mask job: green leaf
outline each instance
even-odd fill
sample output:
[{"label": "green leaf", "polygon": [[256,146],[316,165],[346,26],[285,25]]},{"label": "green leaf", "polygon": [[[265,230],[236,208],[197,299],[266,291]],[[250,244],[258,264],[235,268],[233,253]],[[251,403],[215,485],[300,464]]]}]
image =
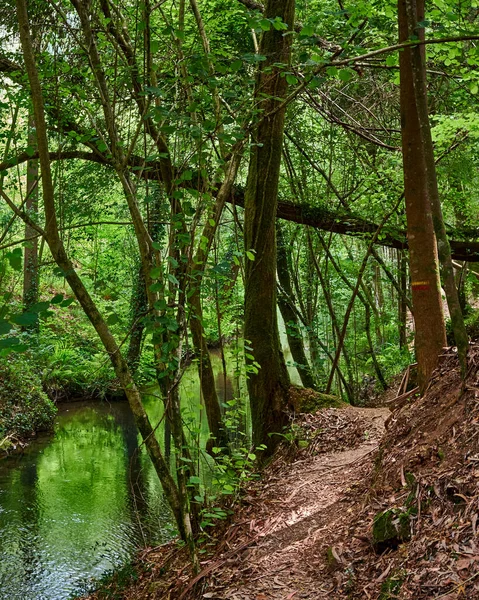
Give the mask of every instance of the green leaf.
[{"label": "green leaf", "polygon": [[300,33],[300,37],[310,37],[314,35],[314,28],[310,25],[305,25],[302,29]]},{"label": "green leaf", "polygon": [[16,337],[8,337],[10,338],[5,338],[1,340],[0,341],[0,349],[11,348],[19,345],[19,339]]},{"label": "green leaf", "polygon": [[231,63],[230,68],[231,72],[236,72],[240,70],[242,68],[243,64],[242,60],[238,59]]},{"label": "green leaf", "polygon": [[111,314],[107,319],[107,324],[109,325],[113,325],[119,322],[120,319],[119,318],[116,314]]},{"label": "green leaf", "polygon": [[165,310],[167,308],[167,304],[165,300],[163,299],[157,300],[154,304],[155,309],[161,311]]},{"label": "green leaf", "polygon": [[36,313],[40,313],[44,312],[48,310],[50,306],[50,302],[39,302],[29,307],[29,312]]},{"label": "green leaf", "polygon": [[340,80],[346,82],[350,81],[352,79],[353,75],[351,70],[347,69],[341,69],[338,74]]},{"label": "green leaf", "polygon": [[150,277],[153,279],[158,279],[161,277],[162,271],[161,267],[154,267],[150,272]]},{"label": "green leaf", "polygon": [[397,64],[397,60],[396,55],[389,55],[386,59],[386,65],[389,66],[394,66]]},{"label": "green leaf", "polygon": [[63,301],[64,297],[63,294],[57,294],[51,299],[50,303],[54,305],[59,304]]},{"label": "green leaf", "polygon": [[8,321],[1,319],[0,322],[0,335],[4,335],[8,333],[9,333],[12,328],[12,326]]},{"label": "green leaf", "polygon": [[16,271],[21,271],[22,267],[22,251],[20,248],[16,248],[11,252],[6,253],[6,256],[10,264],[11,268],[15,270]]},{"label": "green leaf", "polygon": [[259,25],[263,31],[269,31],[271,27],[271,21],[267,19],[262,19],[259,21]]},{"label": "green leaf", "polygon": [[30,326],[36,324],[38,320],[38,314],[29,312],[26,312],[21,314],[15,315],[11,317],[11,321],[16,324],[23,326]]},{"label": "green leaf", "polygon": [[249,260],[253,261],[255,260],[255,256],[253,252],[251,251],[246,251],[246,255]]},{"label": "green leaf", "polygon": [[333,77],[335,77],[336,76],[338,71],[336,67],[332,66],[330,66],[326,68],[326,72],[328,76]]},{"label": "green leaf", "polygon": [[291,74],[287,74],[286,76],[286,80],[289,85],[295,85],[298,83],[298,79],[293,75]]},{"label": "green leaf", "polygon": [[197,476],[190,476],[188,483],[192,485],[196,485],[201,484],[201,479]]}]

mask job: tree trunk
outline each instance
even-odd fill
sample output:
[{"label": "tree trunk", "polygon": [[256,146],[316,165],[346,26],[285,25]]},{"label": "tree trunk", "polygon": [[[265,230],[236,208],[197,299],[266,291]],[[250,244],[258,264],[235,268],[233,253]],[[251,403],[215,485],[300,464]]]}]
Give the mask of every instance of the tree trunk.
[{"label": "tree trunk", "polygon": [[38,75],[30,37],[26,0],[16,0],[18,21],[20,28],[20,37],[28,76],[30,83],[37,134],[39,157],[42,174],[42,185],[46,227],[45,238],[55,261],[62,270],[71,288],[102,342],[110,358],[116,374],[126,395],[140,433],[145,443],[146,448],[162,484],[165,495],[172,509],[181,536],[191,548],[193,544],[193,535],[190,519],[180,492],[171,474],[162,454],[152,426],[141,401],[141,396],[130,371],[113,336],[68,257],[59,235],[49,154],[42,92]]},{"label": "tree trunk", "polygon": [[398,294],[398,312],[399,334],[399,342],[400,348],[407,347],[407,332],[406,328],[407,310],[406,296],[407,292],[407,259],[403,250],[397,250],[398,260],[399,282],[402,293]]},{"label": "tree trunk", "polygon": [[280,292],[278,296],[278,304],[285,324],[287,337],[290,350],[303,386],[307,388],[317,389],[312,371],[305,351],[301,327],[297,315],[290,305],[290,302],[294,302],[294,296],[290,278],[287,252],[284,237],[279,223],[277,223],[277,269],[278,279],[282,289],[286,297]]},{"label": "tree trunk", "polygon": [[[411,282],[415,324],[415,344],[418,367],[418,380],[420,391],[424,393],[431,374],[436,366],[439,353],[446,344],[446,338],[439,277],[437,249],[428,190],[428,177],[415,88],[416,84],[415,71],[417,60],[422,61],[420,47],[406,47],[399,53],[400,61],[400,98],[404,183],[410,263]],[[405,41],[417,33],[416,28],[419,19],[415,0],[398,0],[399,43]]]},{"label": "tree trunk", "polygon": [[[34,237],[37,232],[27,223],[25,226],[25,239],[32,238],[27,243],[24,250],[23,293],[23,300],[24,310],[28,311],[31,306],[38,302],[39,286],[38,253],[38,237]],[[27,198],[25,204],[25,210],[34,221],[38,214],[38,188],[39,174],[38,159],[30,159],[27,163]],[[29,114],[28,125],[28,147],[37,150],[37,142],[36,137],[35,122],[32,114]],[[38,329],[38,322],[32,328]]]},{"label": "tree trunk", "polygon": [[[245,251],[254,254],[254,261],[247,254],[245,274],[245,339],[252,345],[254,358],[260,369],[255,367],[247,351],[246,358],[249,369],[248,390],[250,399],[252,420],[252,439],[255,446],[263,444],[267,446],[267,454],[271,454],[281,437],[271,434],[279,433],[287,423],[287,416],[284,410],[288,400],[290,382],[280,344],[277,319],[276,282],[276,244],[275,223],[278,197],[278,188],[284,130],[285,108],[280,103],[287,93],[287,82],[281,69],[273,65],[280,63],[288,66],[290,60],[292,37],[272,28],[263,33],[260,43],[260,53],[267,58],[261,65],[256,81],[255,96],[258,108],[261,112],[260,122],[254,133],[245,198]],[[265,19],[279,17],[293,30],[295,0],[267,0],[265,8]]]},{"label": "tree trunk", "polygon": [[133,282],[133,286],[130,303],[131,319],[130,335],[126,359],[128,365],[132,373],[135,373],[138,367],[141,355],[141,349],[145,327],[142,320],[147,313],[148,309],[148,301],[146,291],[145,279],[142,267],[140,265]]},{"label": "tree trunk", "polygon": [[[437,241],[437,248],[439,260],[441,266],[442,278],[458,353],[463,378],[465,377],[467,366],[468,337],[466,331],[455,280],[449,241],[446,232],[438,189],[433,146],[430,127],[427,99],[425,48],[411,48],[411,60],[413,83],[422,143],[426,173],[426,178],[425,182],[431,208],[433,226]],[[407,4],[407,14],[410,31],[414,28],[414,32],[424,38],[424,29],[416,29],[416,23],[424,20],[424,0],[418,0],[415,7],[415,0],[410,0]]]}]

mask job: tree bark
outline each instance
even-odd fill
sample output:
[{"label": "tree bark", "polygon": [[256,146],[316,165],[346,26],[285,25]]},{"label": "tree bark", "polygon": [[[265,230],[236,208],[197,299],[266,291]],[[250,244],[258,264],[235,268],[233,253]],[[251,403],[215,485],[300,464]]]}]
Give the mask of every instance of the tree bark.
[{"label": "tree bark", "polygon": [[[35,235],[36,231],[27,223],[25,225],[25,238],[29,240],[24,250],[23,293],[23,300],[24,310],[28,311],[31,306],[38,302],[39,286],[38,245],[38,239]],[[27,162],[27,198],[25,204],[25,210],[35,221],[38,214],[38,190],[39,174],[38,159],[32,159]],[[31,113],[28,120],[28,147],[36,150],[37,146],[35,126],[35,121]],[[38,329],[38,323],[32,327]]]},{"label": "tree bark", "polygon": [[[421,393],[424,393],[431,374],[436,366],[439,353],[446,344],[446,337],[440,287],[437,249],[428,190],[428,176],[423,144],[423,139],[415,89],[417,85],[415,70],[422,69],[421,49],[417,47],[406,47],[399,53],[400,63],[400,101],[404,181],[408,239],[410,254],[410,271],[415,324],[415,346],[418,365],[418,382]],[[398,0],[399,43],[405,41],[417,33],[417,24],[419,17],[415,0]]]},{"label": "tree bark", "polygon": [[[288,65],[290,61],[292,37],[272,28],[264,33],[260,41],[260,53],[267,58],[261,65],[256,81],[255,99],[262,118],[254,133],[245,198],[245,251],[254,253],[254,261],[247,254],[245,274],[245,340],[252,345],[254,358],[260,369],[255,367],[247,351],[246,358],[249,369],[248,390],[250,399],[252,420],[252,441],[255,446],[263,444],[267,447],[266,456],[272,452],[281,439],[278,435],[287,423],[286,407],[288,400],[290,382],[280,344],[277,319],[276,278],[276,240],[275,225],[286,106],[279,105],[287,92],[287,81],[277,64]],[[292,30],[294,19],[295,0],[268,0],[265,7],[265,19],[279,17]]]},{"label": "tree bark", "polygon": [[[441,267],[442,278],[460,362],[462,377],[465,378],[467,367],[468,337],[465,326],[455,280],[449,241],[446,232],[438,189],[433,147],[428,110],[425,55],[426,49],[424,47],[411,49],[411,60],[413,84],[421,137],[425,164],[427,193],[431,207],[432,219],[434,230],[436,236],[438,256]],[[424,0],[408,0],[407,5],[408,26],[424,38],[424,29],[420,28],[418,32],[416,22],[424,20]]]}]

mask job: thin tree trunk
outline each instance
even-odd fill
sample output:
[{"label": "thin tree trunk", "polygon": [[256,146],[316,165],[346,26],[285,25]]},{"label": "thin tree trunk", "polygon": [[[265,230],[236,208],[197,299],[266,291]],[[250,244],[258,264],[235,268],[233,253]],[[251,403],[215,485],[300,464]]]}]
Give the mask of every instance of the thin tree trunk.
[{"label": "thin tree trunk", "polygon": [[[303,386],[307,388],[317,389],[312,371],[306,354],[300,325],[296,314],[291,308],[289,303],[280,292],[278,295],[278,305],[285,324],[287,337],[290,350]],[[285,242],[281,227],[277,221],[277,269],[278,279],[281,287],[291,302],[295,302],[290,277],[287,253]]]},{"label": "thin tree trunk", "polygon": [[[30,240],[25,247],[24,251],[23,292],[23,300],[24,310],[28,311],[31,306],[38,302],[39,286],[38,238],[35,236],[36,232],[27,222],[25,225],[25,238]],[[25,204],[25,209],[32,219],[36,220],[38,213],[38,190],[39,172],[38,159],[30,159],[27,163],[27,198]],[[37,145],[34,115],[30,113],[28,121],[28,147],[35,151],[37,150]],[[38,329],[38,323],[31,328]]]},{"label": "thin tree trunk", "polygon": [[[245,338],[253,348],[254,361],[260,366],[258,370],[246,353],[247,363],[250,370],[248,384],[252,421],[252,439],[255,446],[263,444],[267,447],[266,455],[272,452],[281,439],[274,433],[280,433],[288,421],[285,411],[288,402],[290,382],[280,344],[277,319],[276,280],[276,244],[275,223],[278,198],[278,189],[284,129],[285,107],[279,104],[287,93],[287,82],[282,70],[276,64],[288,65],[290,61],[292,37],[272,28],[261,35],[260,52],[266,58],[259,69],[255,90],[256,107],[262,111],[261,121],[254,133],[245,198],[245,251],[254,254],[254,260],[246,259],[245,280]],[[293,29],[295,0],[267,0],[264,15],[267,20],[278,17],[288,25],[289,30]]]},{"label": "thin tree trunk", "polygon": [[[407,285],[407,259],[403,250],[397,250],[399,275],[399,283],[402,293],[398,294],[398,311],[399,333],[399,342],[400,348],[407,347],[407,332],[406,327],[407,309],[408,307],[406,303]],[[410,309],[412,313],[412,305]]]},{"label": "thin tree trunk", "polygon": [[[399,53],[400,65],[400,98],[404,183],[410,263],[411,282],[415,324],[415,344],[418,367],[418,380],[420,391],[424,393],[431,374],[437,364],[438,355],[446,344],[446,338],[439,277],[437,249],[428,190],[428,175],[424,153],[423,140],[415,90],[416,84],[415,69],[422,70],[420,47],[406,47]],[[405,41],[417,33],[418,14],[415,0],[398,0],[399,43]]]},{"label": "thin tree trunk", "polygon": [[142,319],[146,315],[148,308],[148,301],[146,291],[145,279],[142,266],[140,266],[134,279],[130,303],[131,321],[130,337],[126,356],[126,360],[132,373],[135,373],[139,364],[144,331],[145,327]]}]

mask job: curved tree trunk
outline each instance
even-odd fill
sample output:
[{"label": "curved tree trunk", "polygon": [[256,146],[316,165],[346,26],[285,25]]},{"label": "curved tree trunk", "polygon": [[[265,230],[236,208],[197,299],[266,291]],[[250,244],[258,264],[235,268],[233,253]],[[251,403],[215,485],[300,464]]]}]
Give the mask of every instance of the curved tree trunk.
[{"label": "curved tree trunk", "polygon": [[[247,351],[246,358],[250,371],[248,385],[251,408],[253,445],[263,444],[267,446],[267,454],[272,452],[281,438],[274,433],[279,433],[287,423],[287,416],[284,411],[288,400],[290,382],[280,344],[277,320],[276,277],[276,241],[275,224],[285,116],[285,107],[279,103],[287,94],[287,82],[282,69],[275,66],[279,63],[288,65],[290,60],[292,37],[272,28],[262,34],[259,51],[267,58],[261,65],[256,83],[255,96],[258,108],[261,112],[260,122],[253,134],[254,145],[251,154],[245,198],[245,251],[254,254],[254,261],[247,254],[245,274],[245,338],[253,347],[252,353],[259,369],[253,363]],[[264,15],[267,19],[278,17],[293,30],[295,0],[267,0]]]},{"label": "curved tree trunk", "polygon": [[162,454],[161,449],[141,400],[141,396],[126,362],[115,339],[69,259],[59,235],[55,205],[53,183],[51,171],[42,93],[30,37],[26,0],[16,0],[18,21],[20,28],[20,35],[33,102],[40,162],[42,173],[42,185],[46,227],[44,235],[54,259],[63,272],[71,288],[85,313],[90,320],[110,357],[115,372],[126,395],[140,433],[145,443],[146,448],[162,484],[165,495],[172,509],[181,536],[188,544],[191,550],[194,546],[190,518],[185,501],[171,474]]}]

